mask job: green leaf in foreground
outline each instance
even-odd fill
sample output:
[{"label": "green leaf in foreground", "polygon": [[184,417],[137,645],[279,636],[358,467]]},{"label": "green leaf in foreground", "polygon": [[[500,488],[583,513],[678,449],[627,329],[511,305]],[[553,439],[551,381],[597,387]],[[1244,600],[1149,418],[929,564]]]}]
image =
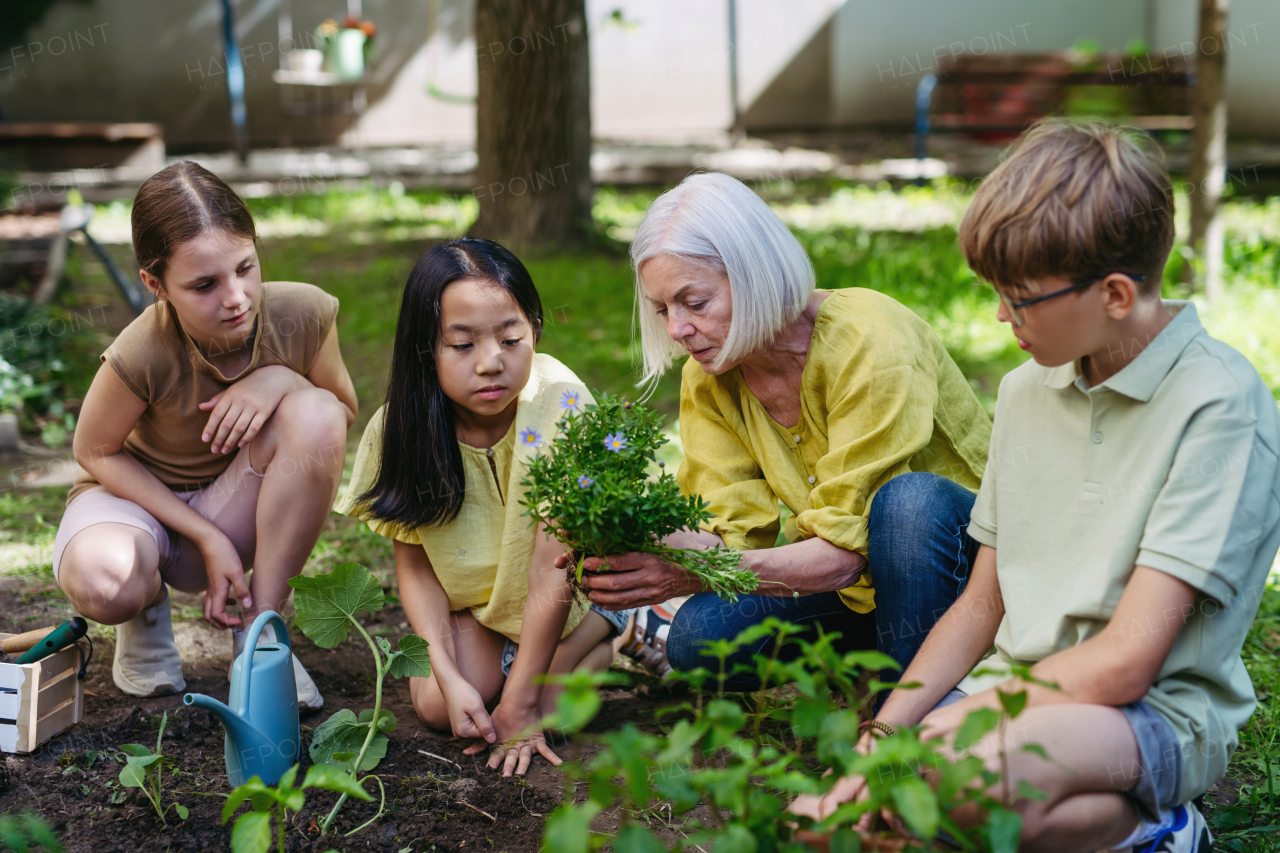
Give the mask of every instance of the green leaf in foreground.
[{"label": "green leaf in foreground", "polygon": [[391,657],[388,672],[392,677],[429,677],[431,670],[427,641],[416,635],[407,635],[400,638],[398,642],[398,654]]},{"label": "green leaf in foreground", "polygon": [[555,809],[548,818],[545,828],[542,850],[548,853],[590,853],[595,847],[590,830],[590,822],[603,808],[591,800],[575,808],[572,803],[565,803]]},{"label": "green leaf in foreground", "polygon": [[[309,751],[312,762],[345,770],[350,769],[351,758],[342,762],[334,754],[350,753],[353,757],[358,754],[369,732],[369,724],[372,719],[372,709],[367,709],[358,716],[349,709],[341,709],[315,729]],[[396,723],[395,717],[387,710],[379,714],[378,732],[373,738],[358,770],[364,773],[373,770],[385,756],[388,744],[387,732],[394,731]]]},{"label": "green leaf in foreground", "polygon": [[937,834],[940,812],[935,794],[926,782],[918,777],[905,778],[892,788],[892,797],[900,815],[907,826],[917,837],[924,839],[932,838]]},{"label": "green leaf in foreground", "polygon": [[981,829],[981,835],[991,853],[1016,853],[1021,835],[1023,822],[1020,814],[1004,809],[994,809],[988,815]]},{"label": "green leaf in foreground", "polygon": [[969,749],[1000,724],[1001,716],[1000,712],[987,708],[979,708],[969,713],[958,730],[953,744],[957,750]]},{"label": "green leaf in foreground", "polygon": [[233,828],[231,839],[231,846],[233,853],[266,853],[270,846],[272,838],[269,812],[252,812],[239,818]]},{"label": "green leaf in foreground", "polygon": [[369,801],[373,799],[349,773],[328,765],[314,765],[309,769],[303,784],[302,788],[316,787],[348,795],[362,800]]},{"label": "green leaf in foreground", "polygon": [[365,567],[353,562],[346,562],[336,567],[331,573],[314,577],[300,576],[289,579],[289,585],[295,589],[296,623],[305,635],[321,648],[334,648],[345,639],[357,612],[378,612],[384,606],[384,595],[378,581]]}]

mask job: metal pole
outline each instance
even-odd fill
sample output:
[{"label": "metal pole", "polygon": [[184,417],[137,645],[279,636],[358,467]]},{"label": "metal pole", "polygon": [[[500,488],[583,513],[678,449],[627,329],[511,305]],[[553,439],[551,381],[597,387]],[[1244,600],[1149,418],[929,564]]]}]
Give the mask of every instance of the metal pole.
[{"label": "metal pole", "polygon": [[249,142],[247,130],[247,115],[245,103],[245,80],[240,48],[235,32],[234,15],[231,0],[221,0],[224,45],[226,57],[228,91],[230,98],[235,147],[239,158],[242,164],[247,164],[249,152]]},{"label": "metal pole", "polygon": [[734,146],[743,140],[745,134],[741,120],[738,85],[738,48],[736,0],[728,0],[729,67],[729,83],[732,114],[731,139]]}]

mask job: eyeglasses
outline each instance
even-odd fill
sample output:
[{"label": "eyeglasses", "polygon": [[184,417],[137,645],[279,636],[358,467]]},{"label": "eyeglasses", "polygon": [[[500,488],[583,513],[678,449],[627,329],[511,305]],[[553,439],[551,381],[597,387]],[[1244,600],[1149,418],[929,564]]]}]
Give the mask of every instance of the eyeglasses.
[{"label": "eyeglasses", "polygon": [[[1065,294],[1082,290],[1117,273],[1110,272],[1100,276],[1078,283],[1057,291],[1030,299],[1017,302],[1013,302],[1005,293],[997,291],[999,297],[1009,312],[1014,326],[1019,327],[1025,325],[1025,318],[1021,310],[1036,303],[1043,302]],[[1145,281],[1145,276],[1125,274],[1134,281],[1140,283]]]}]

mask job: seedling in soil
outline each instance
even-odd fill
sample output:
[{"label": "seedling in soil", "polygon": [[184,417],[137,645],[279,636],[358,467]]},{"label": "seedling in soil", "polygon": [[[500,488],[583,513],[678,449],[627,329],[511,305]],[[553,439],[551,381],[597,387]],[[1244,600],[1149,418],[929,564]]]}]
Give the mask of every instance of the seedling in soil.
[{"label": "seedling in soil", "polygon": [[128,757],[119,777],[120,784],[125,787],[138,787],[151,803],[163,823],[167,826],[166,814],[172,807],[181,819],[186,820],[189,813],[187,807],[175,802],[162,807],[162,758],[161,750],[164,731],[167,725],[167,712],[165,712],[161,722],[154,753],[144,745],[136,744],[126,744],[119,747]]},{"label": "seedling in soil", "polygon": [[257,775],[232,791],[225,804],[222,814],[222,823],[226,823],[246,800],[250,800],[254,810],[241,816],[234,825],[231,838],[232,853],[265,853],[271,846],[271,819],[274,814],[277,819],[278,851],[285,853],[284,832],[288,811],[299,812],[305,804],[304,788],[320,788],[368,801],[373,799],[349,773],[328,765],[314,765],[309,769],[302,785],[292,787],[299,767],[296,763],[282,775],[275,789],[265,785]]},{"label": "seedling in soil", "polygon": [[[570,407],[559,423],[559,434],[551,440],[550,452],[535,456],[524,479],[526,515],[545,524],[547,532],[570,548],[575,559],[569,585],[580,592],[584,559],[589,556],[604,557],[638,551],[651,553],[684,567],[724,600],[731,602],[757,588],[757,575],[741,566],[740,553],[720,546],[705,550],[669,548],[662,543],[663,536],[684,529],[695,530],[711,516],[706,502],[696,495],[683,495],[675,478],[668,471],[651,480],[647,472],[658,448],[667,442],[661,431],[663,416],[643,406],[601,393],[598,405],[589,405],[580,413]],[[542,438],[533,431],[521,440],[540,444]]]},{"label": "seedling in soil", "polygon": [[[542,849],[553,851],[592,851],[608,840],[590,825],[605,810],[618,819],[610,842],[614,849],[651,852],[712,846],[718,850],[788,853],[811,841],[833,851],[928,849],[943,830],[967,851],[1016,853],[1023,823],[1015,807],[1020,799],[1043,799],[1043,793],[1025,784],[1001,790],[1000,778],[1008,779],[1007,756],[1000,752],[1004,773],[990,771],[980,757],[965,753],[996,729],[1005,727],[1026,708],[1026,691],[1000,693],[1001,709],[970,712],[955,738],[956,761],[940,754],[941,741],[922,741],[918,726],[879,739],[868,755],[857,750],[861,720],[869,717],[876,693],[892,686],[873,676],[898,665],[877,651],[838,652],[833,634],[821,634],[811,641],[796,636],[802,629],[770,617],[731,640],[709,642],[706,653],[720,662],[716,675],[703,668],[684,674],[694,690],[694,701],[656,712],[661,730],[655,735],[630,723],[593,738],[603,747],[587,761],[566,763],[566,801],[547,818]],[[598,689],[609,673],[574,673],[555,679],[566,687],[545,726],[579,732],[602,708]],[[723,693],[731,653],[774,635],[774,656],[755,655],[753,667],[765,688],[791,684],[787,692],[765,691],[749,703]],[[840,777],[858,775],[867,781],[866,799],[846,802],[820,824],[785,812],[795,794],[824,794]],[[985,816],[982,825],[961,827],[952,815],[977,809]],[[663,841],[650,828],[655,821],[681,837]],[[784,662],[777,653],[785,645],[799,646],[799,656]],[[897,816],[887,828],[874,825],[882,812]],[[1028,669],[1013,669],[1026,682],[1052,687],[1032,678]],[[1020,748],[1046,757],[1041,747],[1029,743]],[[869,830],[857,828],[867,816],[874,816]],[[704,694],[708,684],[720,688],[709,699]]]},{"label": "seedling in soil", "polygon": [[[389,735],[397,725],[395,715],[381,709],[383,677],[430,676],[430,662],[427,642],[416,635],[402,636],[394,652],[388,640],[380,636],[375,640],[355,618],[357,612],[379,612],[384,605],[385,596],[376,578],[364,566],[348,561],[336,567],[331,573],[314,577],[298,576],[288,582],[295,589],[296,623],[306,636],[322,648],[333,648],[345,640],[351,627],[355,628],[368,644],[375,663],[374,707],[360,712],[358,716],[349,709],[340,710],[315,729],[310,750],[312,761],[356,774],[373,770],[385,755]],[[326,832],[349,795],[344,793],[320,827]],[[375,819],[381,815],[385,802],[385,794]],[[373,776],[381,788],[381,780]]]}]

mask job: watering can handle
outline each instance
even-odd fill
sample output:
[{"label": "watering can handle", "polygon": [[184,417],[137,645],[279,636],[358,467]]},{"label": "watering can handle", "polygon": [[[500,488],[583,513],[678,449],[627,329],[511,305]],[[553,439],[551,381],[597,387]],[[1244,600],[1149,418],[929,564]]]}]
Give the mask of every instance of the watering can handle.
[{"label": "watering can handle", "polygon": [[[268,610],[262,612],[257,616],[246,634],[246,640],[243,655],[247,655],[247,661],[251,664],[261,632],[268,622],[274,623],[276,642],[283,643],[292,654],[292,647],[286,623],[281,615],[274,611]],[[241,707],[235,711],[242,715],[247,715],[249,707],[250,691],[252,679],[246,677],[244,681],[244,688],[240,698]]]}]

